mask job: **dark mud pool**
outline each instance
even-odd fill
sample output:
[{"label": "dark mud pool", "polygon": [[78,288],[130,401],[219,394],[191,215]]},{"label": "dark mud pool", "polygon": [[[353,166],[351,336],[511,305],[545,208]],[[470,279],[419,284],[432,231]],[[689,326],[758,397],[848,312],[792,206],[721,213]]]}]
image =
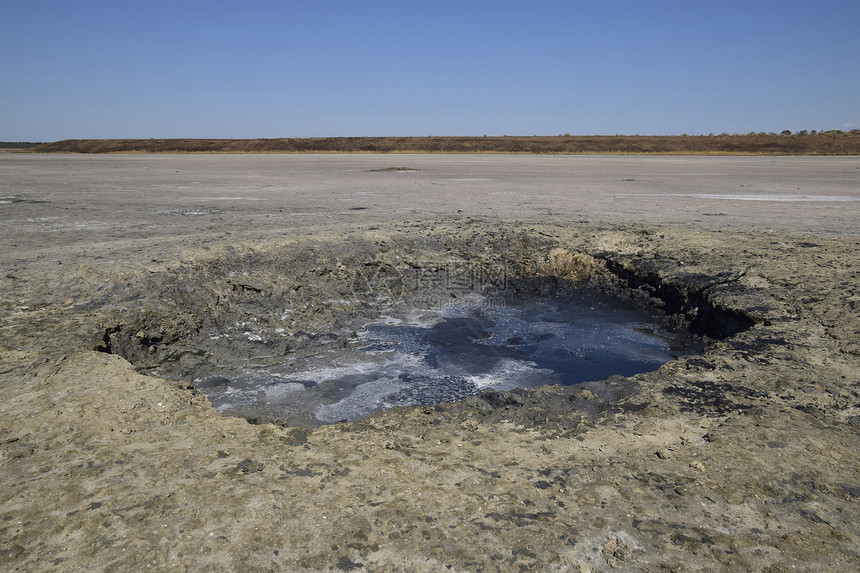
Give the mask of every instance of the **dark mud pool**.
[{"label": "dark mud pool", "polygon": [[270,369],[237,370],[226,364],[221,375],[216,367],[209,376],[196,379],[193,383],[221,413],[292,423],[329,423],[359,419],[376,411],[401,406],[449,403],[490,390],[509,390],[556,384],[568,385],[655,370],[668,361],[690,352],[696,344],[686,331],[674,331],[661,315],[619,305],[617,300],[524,298],[499,300],[482,298],[471,303],[445,306],[437,310],[409,309],[367,323],[350,339],[347,351],[324,350],[294,370]]}]

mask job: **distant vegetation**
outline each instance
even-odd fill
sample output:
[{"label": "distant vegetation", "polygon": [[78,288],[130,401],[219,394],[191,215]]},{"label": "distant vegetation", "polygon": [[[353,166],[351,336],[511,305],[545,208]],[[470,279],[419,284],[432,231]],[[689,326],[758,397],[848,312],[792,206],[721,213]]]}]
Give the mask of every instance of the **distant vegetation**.
[{"label": "distant vegetation", "polygon": [[535,154],[679,154],[712,155],[728,154],[743,155],[860,155],[860,130],[792,133],[787,130],[779,134],[773,133],[661,136],[571,136],[567,134],[555,136],[403,137],[357,137],[250,139],[151,139],[67,140],[30,147],[33,152],[99,153],[512,153]]},{"label": "distant vegetation", "polygon": [[0,142],[0,149],[25,149],[44,144],[41,142]]}]

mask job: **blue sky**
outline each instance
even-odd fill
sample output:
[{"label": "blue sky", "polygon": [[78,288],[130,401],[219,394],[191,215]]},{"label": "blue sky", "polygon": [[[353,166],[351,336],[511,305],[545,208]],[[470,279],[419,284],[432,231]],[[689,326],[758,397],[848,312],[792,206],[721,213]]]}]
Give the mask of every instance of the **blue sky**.
[{"label": "blue sky", "polygon": [[0,0],[0,140],[48,141],[68,138],[201,137],[221,138],[392,135],[672,134],[860,128],[860,0],[526,1],[437,0],[411,1],[304,1]]}]

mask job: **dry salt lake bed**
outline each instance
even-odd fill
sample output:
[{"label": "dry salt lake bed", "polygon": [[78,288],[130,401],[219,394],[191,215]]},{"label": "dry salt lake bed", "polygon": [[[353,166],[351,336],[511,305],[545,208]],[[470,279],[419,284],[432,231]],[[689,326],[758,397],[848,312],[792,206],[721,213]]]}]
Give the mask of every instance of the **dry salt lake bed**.
[{"label": "dry salt lake bed", "polygon": [[857,270],[860,251],[860,158],[427,155],[51,155],[0,154],[0,502],[0,568],[10,571],[400,571],[716,571],[846,571],[860,568],[860,319]]}]

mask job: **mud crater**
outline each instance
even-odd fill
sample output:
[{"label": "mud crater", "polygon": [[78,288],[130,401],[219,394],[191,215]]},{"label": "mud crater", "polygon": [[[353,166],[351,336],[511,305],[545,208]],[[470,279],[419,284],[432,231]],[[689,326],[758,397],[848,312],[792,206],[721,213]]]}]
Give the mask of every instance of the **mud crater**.
[{"label": "mud crater", "polygon": [[481,250],[470,244],[374,242],[316,248],[289,248],[282,251],[235,253],[187,268],[178,268],[152,279],[156,300],[105,328],[100,350],[125,357],[141,372],[173,380],[207,396],[219,411],[251,420],[307,427],[359,418],[390,407],[450,403],[473,395],[504,396],[506,392],[552,384],[567,385],[654,370],[666,361],[701,350],[709,339],[728,337],[754,324],[743,312],[711,305],[707,291],[725,278],[698,279],[687,285],[668,284],[656,273],[636,271],[604,255],[602,259],[563,250],[547,240],[520,237],[496,251],[488,238]]}]

